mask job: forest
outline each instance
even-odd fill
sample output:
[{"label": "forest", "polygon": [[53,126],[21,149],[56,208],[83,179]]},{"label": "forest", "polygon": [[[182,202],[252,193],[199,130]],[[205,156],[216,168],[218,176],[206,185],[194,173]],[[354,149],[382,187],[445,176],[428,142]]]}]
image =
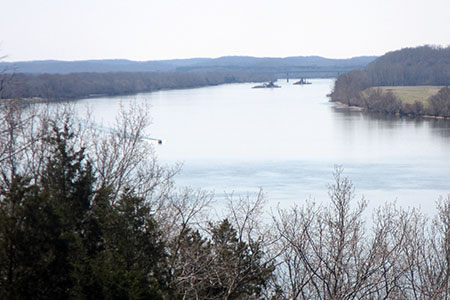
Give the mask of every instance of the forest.
[{"label": "forest", "polygon": [[177,186],[173,178],[181,167],[159,165],[152,146],[144,137],[150,120],[147,106],[134,104],[121,108],[112,131],[101,131],[89,117],[79,117],[69,105],[30,105],[19,101],[3,100],[0,107],[0,299],[450,299],[450,197],[428,200],[436,205],[436,214],[428,218],[418,209],[405,209],[390,203],[383,204],[373,213],[371,221],[367,219],[367,200],[355,197],[355,188],[342,167],[336,166],[330,177],[329,206],[301,200],[304,204],[270,210],[264,205],[265,196],[263,192],[254,197],[227,197],[224,210],[216,211],[212,192]]},{"label": "forest", "polygon": [[[365,108],[369,111],[392,114],[419,116],[423,115],[450,118],[450,92],[448,87],[450,83],[450,47],[442,47],[422,46],[414,48],[407,48],[387,53],[369,64],[363,70],[354,70],[339,76],[336,80],[334,88],[330,96],[332,101]],[[411,103],[404,103],[392,93],[382,91],[375,87],[392,86],[443,86],[437,94],[432,96],[424,102],[418,101]]]},{"label": "forest", "polygon": [[156,91],[166,89],[176,89],[191,88],[229,83],[233,83],[255,81],[267,81],[275,79],[271,76],[245,72],[203,72],[199,73],[179,72],[143,72],[139,73],[125,72],[110,72],[106,73],[82,73],[60,74],[25,74],[21,73],[13,74],[6,73],[0,74],[0,82],[6,83],[0,94],[0,99],[30,99],[52,101],[57,101],[78,99],[99,96],[106,96],[124,95]]}]

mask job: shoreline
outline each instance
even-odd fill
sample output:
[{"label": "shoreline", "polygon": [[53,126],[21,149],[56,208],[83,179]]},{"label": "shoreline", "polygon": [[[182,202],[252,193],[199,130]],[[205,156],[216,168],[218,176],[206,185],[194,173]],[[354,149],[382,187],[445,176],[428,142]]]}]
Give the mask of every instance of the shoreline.
[{"label": "shoreline", "polygon": [[[438,120],[450,120],[450,117],[437,116],[429,115],[423,114],[425,115],[407,114],[402,114],[398,113],[392,114],[383,113],[381,114],[394,115],[401,117],[404,116],[415,118],[433,119]],[[334,103],[340,106],[360,111],[364,111],[371,112],[371,111],[364,107],[354,105],[350,105],[343,103],[340,101],[335,101],[329,100],[330,103]]]},{"label": "shoreline", "polygon": [[341,102],[342,101],[335,101],[329,100],[330,103],[334,103],[347,108],[358,110],[360,111],[367,110],[366,108],[358,106],[353,105],[349,105]]}]

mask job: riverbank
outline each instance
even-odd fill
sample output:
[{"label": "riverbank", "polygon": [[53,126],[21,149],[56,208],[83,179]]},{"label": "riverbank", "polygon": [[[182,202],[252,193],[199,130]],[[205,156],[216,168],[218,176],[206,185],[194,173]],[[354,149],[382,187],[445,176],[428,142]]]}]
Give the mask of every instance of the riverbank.
[{"label": "riverbank", "polygon": [[356,89],[351,92],[344,92],[336,93],[336,88],[330,95],[331,101],[352,107],[357,107],[362,108],[370,112],[416,117],[443,119],[450,119],[450,89],[445,86],[440,86],[425,85],[421,86],[375,86],[362,89]]},{"label": "riverbank", "polygon": [[[389,115],[395,115],[400,117],[403,116],[414,118],[437,119],[435,120],[450,120],[450,117],[436,116],[424,114],[423,115],[413,114],[407,114],[399,112],[396,113],[392,114]],[[351,109],[360,111],[373,112],[366,107],[354,105],[349,105],[340,101],[334,101],[330,100],[329,102],[344,107]]]},{"label": "riverbank", "polygon": [[342,106],[352,109],[360,110],[360,111],[364,110],[364,108],[359,106],[351,105],[346,104],[340,101],[334,101],[330,100],[329,102],[337,104],[341,106]]}]

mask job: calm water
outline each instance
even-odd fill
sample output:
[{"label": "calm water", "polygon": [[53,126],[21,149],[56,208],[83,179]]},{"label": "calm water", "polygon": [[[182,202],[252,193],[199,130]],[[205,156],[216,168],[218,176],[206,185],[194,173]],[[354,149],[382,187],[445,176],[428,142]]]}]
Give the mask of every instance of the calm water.
[{"label": "calm water", "polygon": [[89,103],[97,119],[107,121],[113,118],[121,102],[125,104],[131,101],[144,101],[151,104],[153,122],[148,135],[165,140],[163,144],[156,147],[160,161],[169,164],[179,161],[184,163],[183,170],[177,179],[178,184],[213,190],[219,199],[227,192],[236,195],[255,194],[261,186],[267,196],[269,205],[289,206],[295,202],[301,203],[309,197],[320,201],[327,201],[327,185],[332,183],[333,165],[343,165],[346,174],[354,182],[358,196],[364,195],[374,207],[386,201],[396,200],[401,206],[421,206],[425,211],[429,211],[438,197],[450,193],[450,122],[439,120],[417,120],[406,118],[378,116],[339,107],[328,102],[326,95],[331,91],[333,79],[312,80],[313,85],[295,86],[283,80],[278,82],[282,89],[250,89],[255,84],[234,84],[194,89],[166,91],[123,97],[88,99],[79,101],[80,108]]}]

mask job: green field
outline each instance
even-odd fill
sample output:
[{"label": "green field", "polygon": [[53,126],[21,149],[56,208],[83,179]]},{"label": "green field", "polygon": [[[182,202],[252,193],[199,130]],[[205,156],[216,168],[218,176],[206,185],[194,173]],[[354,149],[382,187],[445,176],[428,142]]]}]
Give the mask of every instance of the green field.
[{"label": "green field", "polygon": [[428,98],[438,93],[442,86],[383,86],[381,87],[371,87],[364,91],[368,91],[372,89],[380,89],[384,92],[390,91],[400,100],[405,104],[407,103],[412,104],[416,101],[422,102],[426,107]]}]

